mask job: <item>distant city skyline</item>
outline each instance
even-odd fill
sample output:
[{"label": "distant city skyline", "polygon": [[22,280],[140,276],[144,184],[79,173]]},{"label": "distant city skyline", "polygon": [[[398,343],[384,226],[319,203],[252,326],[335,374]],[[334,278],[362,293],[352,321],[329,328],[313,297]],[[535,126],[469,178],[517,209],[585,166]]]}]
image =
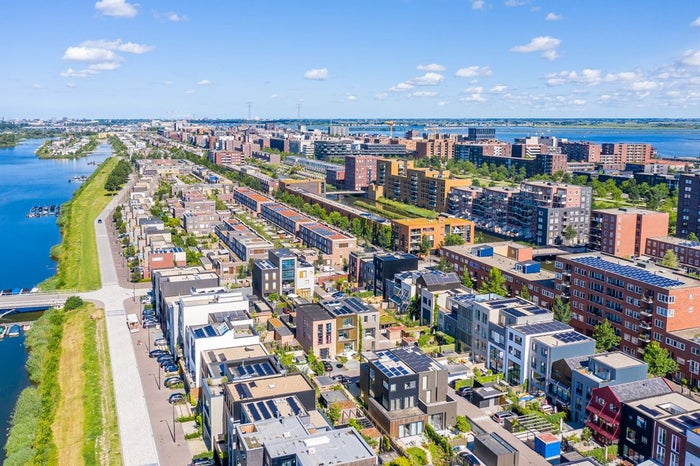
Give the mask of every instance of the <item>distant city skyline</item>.
[{"label": "distant city skyline", "polygon": [[700,3],[691,0],[616,2],[597,0],[570,2],[550,0],[440,0],[331,1],[187,2],[183,0],[146,2],[116,0],[49,2],[29,0],[5,4],[0,20],[7,49],[0,81],[0,117],[9,118],[263,118],[653,118],[695,118],[700,100]]}]

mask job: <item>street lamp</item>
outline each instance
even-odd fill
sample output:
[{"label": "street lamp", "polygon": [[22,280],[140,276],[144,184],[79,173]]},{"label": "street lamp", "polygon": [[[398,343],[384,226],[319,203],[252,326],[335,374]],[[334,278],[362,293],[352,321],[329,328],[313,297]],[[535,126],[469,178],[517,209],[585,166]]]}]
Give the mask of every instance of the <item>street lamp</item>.
[{"label": "street lamp", "polygon": [[172,407],[172,415],[173,433],[173,442],[176,443],[176,439],[175,420],[175,405],[173,402]]}]

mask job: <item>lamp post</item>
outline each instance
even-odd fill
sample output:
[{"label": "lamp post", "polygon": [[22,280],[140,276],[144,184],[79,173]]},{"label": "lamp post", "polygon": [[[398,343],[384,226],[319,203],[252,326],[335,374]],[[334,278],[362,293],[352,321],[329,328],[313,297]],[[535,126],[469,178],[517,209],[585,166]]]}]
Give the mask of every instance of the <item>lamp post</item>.
[{"label": "lamp post", "polygon": [[173,433],[173,442],[176,443],[176,439],[175,420],[175,405],[173,402],[172,407],[172,415]]}]

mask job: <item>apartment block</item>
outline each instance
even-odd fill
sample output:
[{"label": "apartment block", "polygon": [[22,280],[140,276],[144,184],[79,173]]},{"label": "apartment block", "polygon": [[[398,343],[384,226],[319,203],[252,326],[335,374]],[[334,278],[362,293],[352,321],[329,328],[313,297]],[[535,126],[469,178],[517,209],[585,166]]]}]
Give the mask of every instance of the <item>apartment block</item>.
[{"label": "apartment block", "polygon": [[253,263],[252,280],[252,288],[255,295],[261,298],[265,297],[272,293],[288,295],[294,294],[305,299],[312,299],[315,285],[315,269],[312,265],[286,249],[270,249],[267,254],[267,259],[257,260]]},{"label": "apartment block", "polygon": [[680,175],[678,194],[678,201],[676,231],[675,235],[681,238],[687,238],[690,233],[693,233],[700,238],[700,209],[697,208],[700,204],[700,173],[695,173],[685,174]]},{"label": "apartment block", "polygon": [[415,151],[417,157],[439,157],[445,159],[452,159],[454,154],[455,140],[448,138],[436,138],[432,137],[425,140],[418,140],[415,142],[416,146]]},{"label": "apartment block", "polygon": [[379,335],[379,311],[358,298],[352,297],[339,300],[324,301],[319,304],[335,319],[336,334],[334,338],[336,344],[335,355],[350,355],[363,350],[373,349],[373,343]]},{"label": "apartment block", "polygon": [[492,140],[496,138],[496,128],[480,127],[471,127],[467,129],[467,138],[471,141]]},{"label": "apartment block", "polygon": [[557,144],[561,152],[567,156],[567,161],[574,162],[583,162],[596,163],[600,162],[601,149],[601,145],[589,142],[577,142],[561,141]]},{"label": "apartment block", "polygon": [[505,287],[509,296],[519,296],[525,287],[528,291],[532,302],[540,307],[551,308],[556,293],[555,282],[555,273],[542,269],[539,262],[532,260],[533,248],[512,242],[501,242],[467,246],[442,246],[441,253],[452,266],[461,278],[466,270],[477,290],[489,277],[490,270],[495,267],[500,270],[505,279]]},{"label": "apartment block", "polygon": [[454,148],[454,161],[469,161],[479,166],[484,163],[484,157],[492,156],[503,157],[511,157],[511,144],[492,140],[484,141],[469,143],[457,143]]},{"label": "apartment block", "polygon": [[326,160],[330,158],[342,158],[351,154],[351,145],[349,141],[329,140],[316,140],[314,143],[314,157],[319,160]]},{"label": "apartment block", "polygon": [[606,156],[616,156],[620,158],[623,165],[627,163],[643,163],[641,164],[651,163],[655,154],[651,145],[644,143],[603,143],[601,146],[601,161],[605,160]]},{"label": "apartment block", "polygon": [[672,250],[678,259],[680,266],[690,272],[696,273],[700,272],[700,242],[696,241],[692,241],[670,236],[658,236],[656,237],[650,237],[646,239],[645,255],[649,256],[657,260],[662,259],[668,250]]},{"label": "apartment block", "polygon": [[642,260],[632,261],[607,256],[590,254],[575,254],[558,257],[555,263],[557,278],[556,287],[568,297],[573,315],[571,325],[584,334],[591,335],[596,325],[607,319],[621,338],[620,349],[626,353],[641,357],[647,344],[653,340],[658,341],[661,346],[667,348],[679,364],[678,376],[694,381],[698,379],[698,356],[690,351],[700,353],[700,349],[694,341],[694,335],[700,324],[700,315],[693,310],[700,295],[700,281],[687,276]]},{"label": "apartment block", "polygon": [[311,224],[316,222],[309,217],[283,204],[275,203],[271,203],[262,205],[261,213],[261,217],[288,232],[294,235],[298,234],[302,224]]},{"label": "apartment block", "polygon": [[452,188],[448,194],[447,205],[447,213],[451,215],[460,216],[467,216],[471,214],[475,200],[480,196],[484,188],[473,186],[468,187],[458,187]]},{"label": "apartment block", "polygon": [[218,237],[241,261],[246,262],[251,259],[262,259],[267,257],[268,251],[274,248],[272,244],[253,231],[246,225],[233,217],[216,226],[215,231]]},{"label": "apartment block", "polygon": [[698,453],[697,445],[689,445],[688,438],[692,438],[698,433],[700,414],[700,402],[676,392],[672,392],[659,396],[623,403],[620,430],[619,455],[622,459],[637,464],[647,460],[654,460],[657,464],[670,465],[690,465],[689,459]]},{"label": "apartment block", "polygon": [[591,210],[590,238],[589,247],[595,250],[599,250],[604,253],[620,257],[641,256],[645,251],[647,238],[666,235],[668,231],[669,214],[665,212],[657,212],[648,210],[632,208],[617,208],[611,209]]},{"label": "apartment block", "polygon": [[371,281],[372,290],[377,297],[381,294],[383,299],[388,299],[387,286],[387,281],[393,281],[396,274],[406,271],[418,270],[418,257],[412,254],[406,253],[395,253],[393,254],[373,254],[373,275]]},{"label": "apartment block", "polygon": [[431,249],[439,249],[444,242],[445,236],[450,235],[458,235],[462,237],[468,245],[474,242],[475,233],[473,221],[459,218],[439,217],[435,219],[429,219],[419,218],[392,220],[392,234],[395,250],[401,251],[413,254],[420,252],[420,246],[423,237],[427,237],[431,243]]},{"label": "apartment block", "polygon": [[392,438],[403,438],[422,434],[427,424],[440,431],[454,424],[456,417],[456,402],[447,394],[448,372],[446,367],[432,359],[416,347],[402,347],[366,354],[368,361],[360,366],[360,391],[370,417],[376,426],[385,434]]},{"label": "apartment block", "polygon": [[345,189],[354,191],[367,189],[371,183],[376,182],[377,170],[377,162],[378,158],[373,156],[350,155],[345,157]]},{"label": "apartment block", "polygon": [[259,192],[246,187],[239,187],[234,189],[234,200],[241,204],[255,214],[260,214],[263,205],[275,203],[276,202],[272,199],[259,193]]},{"label": "apartment block", "polygon": [[448,193],[454,187],[462,187],[471,185],[471,179],[451,179],[449,171],[436,171],[425,168],[414,168],[413,161],[380,159],[377,163],[377,186],[383,188],[375,193],[379,196],[383,195],[387,198],[441,212],[446,211]]},{"label": "apartment block", "polygon": [[302,223],[299,228],[298,237],[310,247],[318,248],[324,255],[324,261],[328,264],[340,266],[349,259],[349,255],[357,246],[357,241],[354,237],[344,233],[336,229],[320,223]]},{"label": "apartment block", "polygon": [[426,271],[418,273],[416,281],[417,296],[419,305],[419,317],[421,325],[432,326],[436,324],[440,327],[440,311],[447,309],[447,298],[456,294],[462,292],[460,278],[453,272],[446,273],[438,270]]}]

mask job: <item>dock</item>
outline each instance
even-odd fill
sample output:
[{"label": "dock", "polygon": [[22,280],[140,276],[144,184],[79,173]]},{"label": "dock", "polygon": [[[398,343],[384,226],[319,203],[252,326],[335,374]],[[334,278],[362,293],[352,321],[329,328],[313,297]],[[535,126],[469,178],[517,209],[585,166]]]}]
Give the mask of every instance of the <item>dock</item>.
[{"label": "dock", "polygon": [[58,216],[60,213],[60,205],[47,205],[43,206],[36,206],[32,207],[27,215],[27,218],[35,218],[47,216]]}]

